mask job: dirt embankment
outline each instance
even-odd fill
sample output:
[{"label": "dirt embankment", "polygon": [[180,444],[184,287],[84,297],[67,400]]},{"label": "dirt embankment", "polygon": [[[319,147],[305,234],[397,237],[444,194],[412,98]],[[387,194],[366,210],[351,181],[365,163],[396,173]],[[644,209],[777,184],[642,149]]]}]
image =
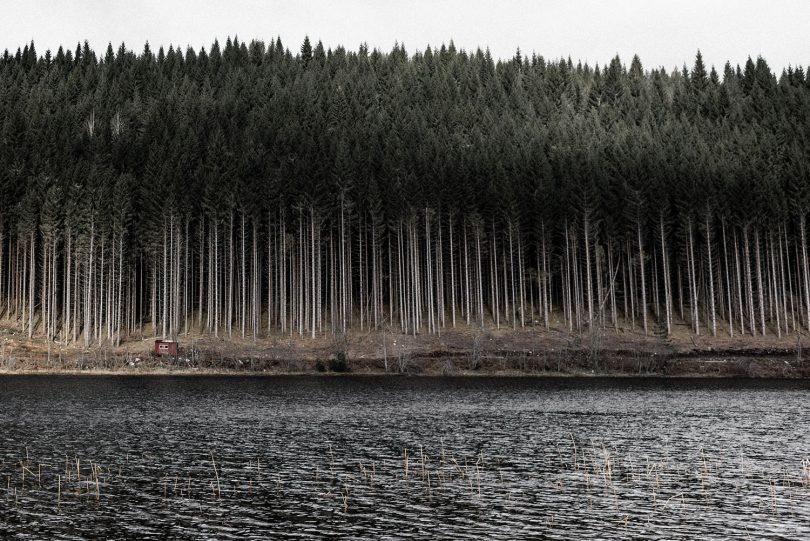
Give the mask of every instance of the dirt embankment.
[{"label": "dirt embankment", "polygon": [[117,347],[103,346],[86,349],[27,337],[10,325],[0,323],[0,373],[221,374],[321,374],[513,375],[716,376],[810,378],[810,351],[805,350],[804,343],[810,344],[810,335],[794,333],[780,338],[776,336],[694,337],[687,329],[676,329],[671,337],[647,336],[638,330],[600,329],[592,333],[578,334],[558,329],[531,328],[485,329],[458,328],[438,335],[421,334],[415,336],[376,331],[352,332],[342,337],[277,336],[259,339],[195,334],[179,337],[181,353],[175,358],[151,356],[153,336],[133,337]]}]

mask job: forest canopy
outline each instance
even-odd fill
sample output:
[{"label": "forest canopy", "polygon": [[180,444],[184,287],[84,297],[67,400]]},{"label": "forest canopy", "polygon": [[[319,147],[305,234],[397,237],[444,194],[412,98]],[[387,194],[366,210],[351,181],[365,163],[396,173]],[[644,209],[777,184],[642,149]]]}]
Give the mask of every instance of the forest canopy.
[{"label": "forest canopy", "polygon": [[353,328],[433,333],[455,325],[556,327],[582,332],[599,325],[667,335],[680,322],[696,333],[784,334],[810,326],[810,282],[805,221],[810,204],[810,76],[799,66],[774,74],[764,58],[750,59],[742,66],[706,67],[698,51],[692,66],[671,72],[643,67],[639,57],[598,66],[517,54],[510,60],[494,60],[487,51],[463,51],[450,44],[411,54],[400,44],[390,51],[329,49],[308,40],[292,52],[278,40],[267,42],[230,40],[207,48],[130,51],[123,45],[98,54],[87,45],[40,54],[32,43],[0,59],[0,316],[16,321],[29,335],[85,344],[118,343],[136,332],[172,336],[191,331],[247,335],[343,333]]}]

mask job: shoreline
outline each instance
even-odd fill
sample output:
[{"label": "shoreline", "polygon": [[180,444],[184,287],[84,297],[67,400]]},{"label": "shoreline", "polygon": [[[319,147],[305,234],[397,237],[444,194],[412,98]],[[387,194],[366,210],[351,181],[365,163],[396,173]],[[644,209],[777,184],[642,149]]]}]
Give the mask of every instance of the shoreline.
[{"label": "shoreline", "polygon": [[461,328],[437,335],[405,335],[379,331],[351,332],[342,337],[320,336],[313,338],[286,335],[257,338],[219,337],[198,333],[179,337],[180,352],[177,357],[156,357],[151,354],[154,337],[132,338],[119,346],[97,346],[86,349],[22,336],[16,328],[0,323],[0,375],[197,376],[343,376],[393,376],[586,377],[725,377],[797,379],[810,378],[810,360],[805,360],[805,342],[810,344],[810,333],[796,333],[786,336],[693,336],[685,332],[667,337],[653,336],[626,329],[600,329],[591,333],[572,334],[558,328],[493,329]]},{"label": "shoreline", "polygon": [[451,377],[538,378],[667,378],[680,379],[704,378],[787,379],[810,379],[810,362],[781,352],[752,356],[725,355],[709,352],[700,352],[695,355],[632,357],[616,352],[604,353],[593,363],[580,351],[559,351],[560,362],[546,357],[535,356],[509,360],[503,359],[482,359],[476,367],[470,368],[468,360],[438,356],[411,360],[405,369],[390,364],[386,371],[383,359],[350,360],[336,367],[317,361],[298,360],[236,365],[231,362],[218,366],[195,366],[151,361],[114,367],[89,364],[79,367],[27,363],[19,368],[0,368],[0,377],[20,376],[91,376],[126,377],[290,377]]},{"label": "shoreline", "polygon": [[419,378],[423,379],[440,378],[449,378],[538,379],[628,379],[717,380],[730,379],[800,381],[810,379],[808,376],[784,376],[774,375],[752,376],[736,374],[694,373],[667,375],[656,373],[643,374],[625,373],[565,373],[541,372],[531,373],[509,372],[460,372],[453,374],[410,374],[375,372],[320,373],[316,372],[248,372],[216,371],[198,372],[186,370],[150,371],[118,371],[87,369],[82,371],[70,370],[42,370],[0,371],[0,378],[29,377],[72,377],[147,378],[285,378],[290,379],[314,377],[319,378]]}]

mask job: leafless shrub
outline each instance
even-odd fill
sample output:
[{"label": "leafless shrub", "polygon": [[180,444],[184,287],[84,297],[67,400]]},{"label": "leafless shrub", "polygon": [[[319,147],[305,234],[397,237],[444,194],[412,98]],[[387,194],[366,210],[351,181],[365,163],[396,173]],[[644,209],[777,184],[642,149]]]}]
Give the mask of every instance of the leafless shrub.
[{"label": "leafless shrub", "polygon": [[471,348],[468,357],[468,368],[471,370],[476,370],[480,368],[482,356],[482,347],[483,333],[481,329],[478,329],[473,336]]},{"label": "leafless shrub", "polygon": [[410,351],[404,351],[401,349],[398,356],[397,362],[397,366],[400,373],[406,373],[413,355]]},{"label": "leafless shrub", "polygon": [[587,364],[593,369],[598,368],[599,359],[604,349],[604,329],[599,325],[595,325],[590,328],[587,337],[586,335],[587,359]]},{"label": "leafless shrub", "polygon": [[457,374],[458,370],[454,362],[450,359],[446,359],[442,365],[441,370],[441,374],[446,376],[453,375]]}]

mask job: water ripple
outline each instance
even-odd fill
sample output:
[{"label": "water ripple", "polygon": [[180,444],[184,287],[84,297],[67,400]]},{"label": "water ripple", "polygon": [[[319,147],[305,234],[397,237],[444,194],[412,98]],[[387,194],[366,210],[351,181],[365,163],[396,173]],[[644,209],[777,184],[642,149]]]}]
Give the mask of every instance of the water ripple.
[{"label": "water ripple", "polygon": [[137,538],[142,539],[297,539],[319,537],[422,539],[606,539],[810,539],[810,453],[804,441],[810,407],[810,384],[804,382],[604,379],[226,378],[5,377],[0,380],[0,530],[19,539]]}]

